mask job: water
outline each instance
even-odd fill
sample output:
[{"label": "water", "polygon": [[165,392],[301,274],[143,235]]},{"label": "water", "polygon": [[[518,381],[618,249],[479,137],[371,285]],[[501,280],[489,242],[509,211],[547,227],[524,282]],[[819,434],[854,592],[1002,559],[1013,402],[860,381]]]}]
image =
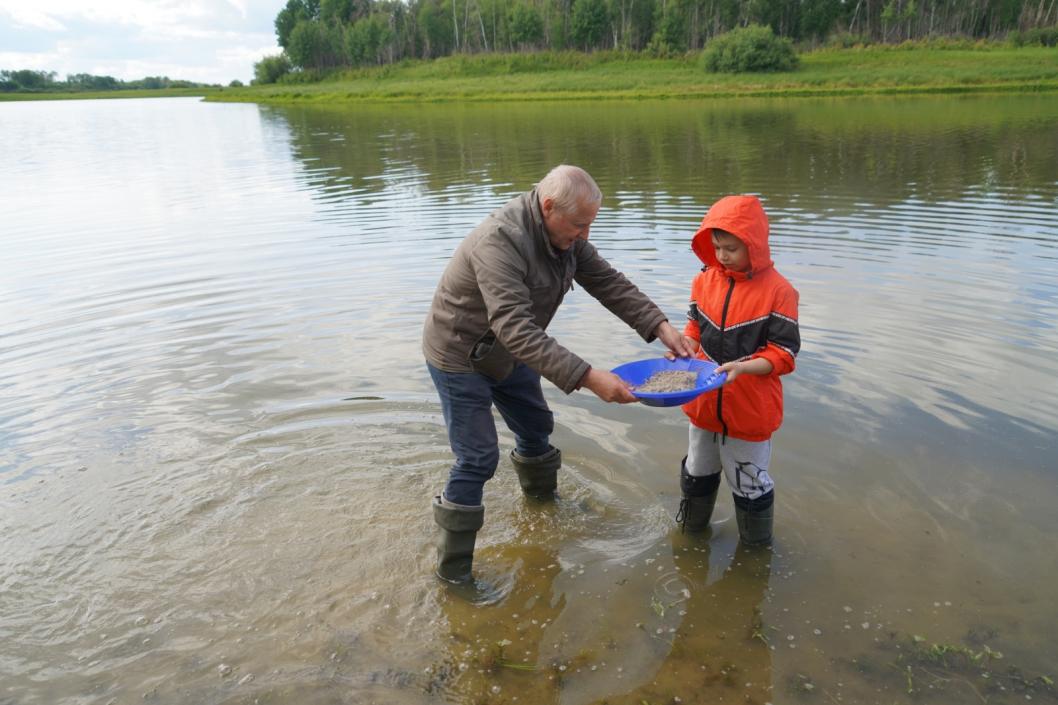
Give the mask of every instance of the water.
[{"label": "water", "polygon": [[[3,104],[0,110],[0,703],[461,703],[864,702],[1054,702],[1055,601],[1058,486],[1053,459],[1058,404],[1058,97],[1003,97],[312,108],[208,104],[189,99]],[[506,461],[488,487],[477,565],[508,596],[492,606],[472,606],[443,590],[433,578],[431,499],[450,463],[439,406],[422,362],[418,337],[436,279],[460,238],[490,211],[561,161],[588,167],[607,196],[592,237],[604,254],[679,322],[697,263],[688,242],[707,205],[728,192],[759,192],[772,221],[775,264],[800,291],[803,347],[797,372],[786,378],[786,422],[774,441],[777,547],[763,556],[738,550],[730,500],[721,494],[711,541],[682,537],[673,524],[686,428],[679,410],[606,405],[585,392],[566,396],[545,384],[565,462],[557,505],[526,504]],[[559,312],[550,332],[595,365],[605,367],[658,354],[578,288]]]}]

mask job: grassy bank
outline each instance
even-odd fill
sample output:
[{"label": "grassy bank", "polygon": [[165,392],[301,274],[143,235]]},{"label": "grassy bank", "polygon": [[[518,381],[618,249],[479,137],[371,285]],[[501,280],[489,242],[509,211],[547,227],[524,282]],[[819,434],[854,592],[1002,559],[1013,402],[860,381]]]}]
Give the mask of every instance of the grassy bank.
[{"label": "grassy bank", "polygon": [[8,101],[76,100],[85,99],[113,99],[208,96],[221,90],[212,88],[175,88],[171,89],[143,89],[64,92],[0,93],[0,102]]},{"label": "grassy bank", "polygon": [[942,49],[919,47],[877,47],[821,50],[801,55],[801,67],[794,72],[774,74],[707,74],[691,59],[661,59],[607,52],[593,54],[493,55],[456,56],[430,61],[409,62],[347,73],[339,78],[313,83],[277,84],[222,90],[210,95],[207,100],[276,103],[373,101],[377,102],[540,100],[596,98],[665,98],[688,97],[835,95],[932,92],[1040,91],[1058,89],[1058,49],[1041,47],[1017,48],[1000,45]]}]

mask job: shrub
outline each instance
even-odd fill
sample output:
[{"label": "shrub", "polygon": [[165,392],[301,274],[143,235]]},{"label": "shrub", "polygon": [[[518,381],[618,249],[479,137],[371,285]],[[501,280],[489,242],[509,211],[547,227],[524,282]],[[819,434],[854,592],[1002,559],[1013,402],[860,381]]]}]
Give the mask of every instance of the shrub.
[{"label": "shrub", "polygon": [[284,85],[297,85],[318,83],[326,79],[331,78],[339,74],[333,71],[327,71],[320,69],[294,69],[280,77],[276,83]]},{"label": "shrub", "polygon": [[519,2],[511,7],[508,11],[508,23],[510,40],[513,45],[523,49],[529,47],[538,45],[544,39],[544,24],[539,12],[532,6],[524,2]]},{"label": "shrub", "polygon": [[1054,26],[1042,26],[1021,32],[1011,32],[1007,38],[1016,47],[1054,47],[1058,46],[1058,25]]},{"label": "shrub", "polygon": [[254,83],[259,84],[267,84],[274,83],[290,72],[292,67],[286,55],[281,53],[277,55],[266,56],[254,64],[254,72],[255,76]]},{"label": "shrub", "polygon": [[845,31],[830,35],[826,40],[825,46],[829,48],[840,48],[847,49],[855,47],[864,47],[870,44],[870,40],[866,35],[860,34],[855,34]]},{"label": "shrub", "polygon": [[776,37],[770,27],[757,25],[750,25],[715,37],[707,43],[701,58],[702,67],[707,71],[732,73],[753,72],[788,71],[793,70],[798,65],[798,57],[789,39]]},{"label": "shrub", "polygon": [[598,47],[606,35],[609,25],[608,9],[604,0],[575,0],[572,8],[571,27],[571,38],[575,44],[587,51]]}]

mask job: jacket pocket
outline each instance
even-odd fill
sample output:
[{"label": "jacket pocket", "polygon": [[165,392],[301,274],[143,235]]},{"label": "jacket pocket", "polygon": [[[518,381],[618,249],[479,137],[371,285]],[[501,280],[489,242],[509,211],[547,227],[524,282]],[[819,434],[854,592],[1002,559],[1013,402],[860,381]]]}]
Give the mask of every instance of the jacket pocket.
[{"label": "jacket pocket", "polygon": [[492,331],[488,331],[471,349],[468,359],[471,369],[496,381],[501,381],[509,376],[515,369],[517,361],[496,338]]}]

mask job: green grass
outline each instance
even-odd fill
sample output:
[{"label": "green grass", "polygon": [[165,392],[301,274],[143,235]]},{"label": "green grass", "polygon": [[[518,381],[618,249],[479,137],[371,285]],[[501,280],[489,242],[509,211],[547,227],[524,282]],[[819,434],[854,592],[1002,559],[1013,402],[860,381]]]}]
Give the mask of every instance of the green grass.
[{"label": "green grass", "polygon": [[6,93],[0,92],[0,101],[31,101],[54,100],[99,99],[115,99],[169,97],[205,96],[215,93],[220,89],[208,88],[174,88],[172,89],[140,89],[97,91],[54,92],[16,93]]},{"label": "green grass", "polygon": [[1058,49],[1052,48],[963,43],[940,47],[921,44],[825,49],[801,54],[801,67],[794,72],[769,74],[708,74],[698,67],[697,56],[663,59],[622,52],[459,55],[431,61],[407,61],[394,65],[350,71],[325,81],[216,89],[199,88],[53,93],[0,93],[0,101],[143,98],[152,97],[205,96],[206,100],[275,103],[519,101],[534,100],[802,96],[939,93],[1058,91]]},{"label": "green grass", "polygon": [[801,55],[801,68],[789,73],[759,74],[709,74],[700,69],[695,58],[660,59],[616,52],[456,56],[430,61],[409,61],[394,65],[348,72],[339,77],[315,83],[290,83],[221,90],[209,95],[206,100],[272,103],[335,102],[418,102],[638,98],[847,95],[901,93],[949,93],[1058,90],[1058,49],[1039,47],[1016,48],[997,44],[936,49],[921,45],[818,50]]}]

